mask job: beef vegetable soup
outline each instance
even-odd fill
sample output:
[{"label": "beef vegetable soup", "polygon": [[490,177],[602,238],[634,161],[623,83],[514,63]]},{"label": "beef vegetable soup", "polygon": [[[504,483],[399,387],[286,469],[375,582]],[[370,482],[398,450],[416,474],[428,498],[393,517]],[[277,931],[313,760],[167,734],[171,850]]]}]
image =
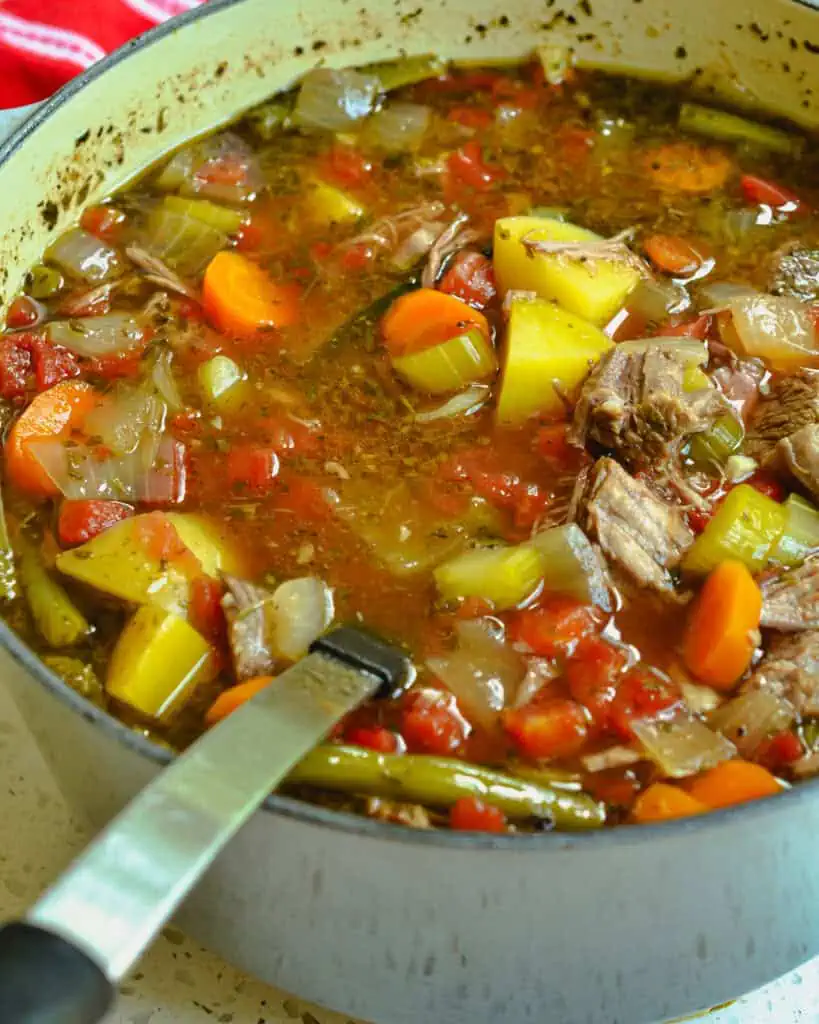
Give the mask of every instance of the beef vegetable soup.
[{"label": "beef vegetable soup", "polygon": [[293,771],[286,789],[307,799],[422,828],[516,831],[669,820],[764,796],[819,771],[819,234],[816,145],[793,131],[696,104],[679,91],[570,69],[557,49],[522,67],[452,68],[428,58],[347,71],[322,68],[217,134],[190,143],[111,200],[92,207],[49,247],[8,309],[0,350],[4,453],[3,594],[6,620],[73,688],[159,741],[179,749],[261,689],[333,623],[355,622],[408,649],[418,674],[406,695],[359,709]]}]

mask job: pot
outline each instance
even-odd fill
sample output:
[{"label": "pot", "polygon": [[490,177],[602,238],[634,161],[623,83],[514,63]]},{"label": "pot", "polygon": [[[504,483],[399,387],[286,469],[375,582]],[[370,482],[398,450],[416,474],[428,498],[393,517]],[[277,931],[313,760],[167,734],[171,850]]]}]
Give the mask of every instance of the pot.
[{"label": "pot", "polygon": [[[579,835],[490,836],[417,832],[336,813],[276,795],[248,823],[186,904],[179,924],[198,940],[249,972],[328,1007],[383,1024],[511,1022],[641,1022],[678,1015],[730,999],[785,972],[819,952],[819,886],[814,843],[819,830],[819,783],[808,783],[775,799],[666,825]],[[534,4],[520,0],[458,0],[425,8],[413,0],[299,0],[277,6],[262,0],[218,0],[134,41],[73,82],[24,122],[0,150],[0,307],[17,291],[26,268],[79,211],[188,138],[214,127],[289,83],[320,60],[338,66],[432,51],[459,58],[521,56],[547,40],[570,43],[582,61],[674,79],[691,78],[703,90],[770,107],[811,128],[819,122],[819,13],[789,0],[582,0]],[[99,828],[159,770],[169,754],[96,709],[64,685],[4,625],[0,627],[0,672],[69,801]]]}]

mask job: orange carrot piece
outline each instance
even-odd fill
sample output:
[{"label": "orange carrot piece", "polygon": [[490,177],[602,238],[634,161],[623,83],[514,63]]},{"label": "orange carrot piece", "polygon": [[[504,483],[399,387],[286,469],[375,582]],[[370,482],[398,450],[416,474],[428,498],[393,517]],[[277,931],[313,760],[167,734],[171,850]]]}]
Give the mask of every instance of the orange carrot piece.
[{"label": "orange carrot piece", "polygon": [[488,338],[490,333],[488,322],[482,314],[455,296],[431,288],[421,288],[401,296],[394,301],[382,320],[382,331],[386,347],[392,356],[401,356],[421,351],[477,328]]},{"label": "orange carrot piece", "polygon": [[783,785],[766,769],[756,763],[735,759],[720,764],[706,772],[683,783],[687,793],[710,809],[722,808],[776,794],[782,791]]},{"label": "orange carrot piece", "polygon": [[695,272],[703,264],[703,256],[696,248],[684,239],[674,236],[656,234],[646,239],[643,246],[651,262],[656,269],[674,275],[687,275]]},{"label": "orange carrot piece", "polygon": [[756,645],[762,605],[761,590],[744,564],[735,560],[727,560],[716,567],[709,575],[691,609],[683,645],[683,656],[687,668],[702,681],[719,690],[731,690],[749,665]]},{"label": "orange carrot piece", "polygon": [[654,783],[638,796],[632,808],[632,820],[641,824],[666,821],[705,813],[709,809],[706,805],[678,787],[665,783]]},{"label": "orange carrot piece", "polygon": [[274,680],[272,676],[263,676],[253,678],[223,691],[206,712],[205,717],[205,724],[211,726],[222,720],[267,686]]},{"label": "orange carrot piece", "polygon": [[725,184],[733,168],[732,161],[723,151],[715,147],[702,146],[692,142],[680,141],[659,146],[648,151],[645,157],[646,172],[660,188],[670,191],[697,194],[709,193],[717,190]]},{"label": "orange carrot piece", "polygon": [[203,284],[203,307],[207,316],[214,326],[225,333],[241,338],[253,337],[260,329],[287,327],[296,322],[299,316],[299,292],[297,286],[276,284],[262,268],[247,257],[236,251],[222,251],[211,260],[205,272]]},{"label": "orange carrot piece", "polygon": [[31,451],[31,443],[52,438],[66,437],[81,424],[97,403],[98,395],[89,384],[74,380],[66,380],[37,395],[16,421],[9,434],[5,447],[5,463],[8,476],[15,486],[33,496],[42,497],[56,496],[59,491]]}]

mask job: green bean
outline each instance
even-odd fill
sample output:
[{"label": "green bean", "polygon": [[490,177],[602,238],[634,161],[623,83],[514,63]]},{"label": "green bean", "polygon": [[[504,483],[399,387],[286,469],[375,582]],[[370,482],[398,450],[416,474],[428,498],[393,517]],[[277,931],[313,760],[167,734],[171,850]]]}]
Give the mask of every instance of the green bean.
[{"label": "green bean", "polygon": [[720,110],[691,103],[682,103],[679,115],[679,127],[685,131],[728,142],[744,142],[779,153],[798,155],[804,146],[804,140],[793,134]]},{"label": "green bean", "polygon": [[357,747],[326,745],[315,749],[297,765],[288,777],[288,782],[339,791],[387,798],[439,807],[449,807],[462,797],[475,797],[486,801],[514,819],[546,819],[563,829],[587,829],[601,826],[606,818],[603,807],[586,794],[548,788],[465,762],[420,755],[381,754]]},{"label": "green bean", "polygon": [[75,606],[65,591],[48,572],[36,548],[21,538],[18,543],[18,559],[20,582],[29,606],[35,626],[49,645],[57,648],[70,646],[78,642],[90,632],[90,626],[82,614]]}]

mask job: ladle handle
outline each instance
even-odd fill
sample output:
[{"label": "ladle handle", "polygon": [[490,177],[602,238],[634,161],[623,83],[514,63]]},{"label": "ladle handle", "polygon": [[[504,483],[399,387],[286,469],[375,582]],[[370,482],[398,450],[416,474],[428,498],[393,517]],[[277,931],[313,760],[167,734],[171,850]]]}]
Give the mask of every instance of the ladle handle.
[{"label": "ladle handle", "polygon": [[98,965],[76,946],[52,932],[24,922],[15,922],[0,928],[0,1021],[22,1024],[96,1024],[104,1019],[115,998],[115,988]]}]

